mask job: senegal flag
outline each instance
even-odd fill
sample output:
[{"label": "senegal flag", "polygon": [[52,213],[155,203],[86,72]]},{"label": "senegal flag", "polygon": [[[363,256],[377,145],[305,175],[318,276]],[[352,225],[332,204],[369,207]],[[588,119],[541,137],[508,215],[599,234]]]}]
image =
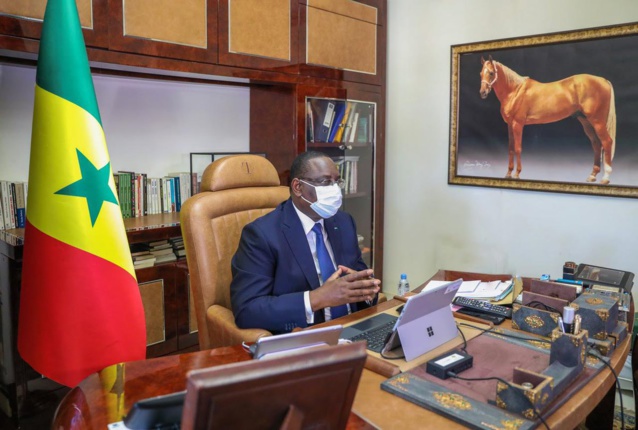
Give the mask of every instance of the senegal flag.
[{"label": "senegal flag", "polygon": [[21,355],[34,369],[51,379],[67,386],[74,386],[90,374],[115,363],[145,358],[146,335],[144,313],[115,189],[112,171],[94,90],[75,0],[49,0],[45,12],[37,69],[29,175],[29,184],[18,332],[18,348]]}]

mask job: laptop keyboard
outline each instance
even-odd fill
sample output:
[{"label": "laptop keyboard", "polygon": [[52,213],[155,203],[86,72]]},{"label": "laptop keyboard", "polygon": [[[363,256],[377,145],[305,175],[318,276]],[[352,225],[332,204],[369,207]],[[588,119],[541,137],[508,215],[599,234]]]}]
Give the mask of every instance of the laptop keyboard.
[{"label": "laptop keyboard", "polygon": [[388,336],[392,331],[396,321],[389,321],[389,322],[378,327],[357,335],[349,339],[354,342],[365,340],[367,341],[367,349],[375,352],[380,353],[384,346]]}]

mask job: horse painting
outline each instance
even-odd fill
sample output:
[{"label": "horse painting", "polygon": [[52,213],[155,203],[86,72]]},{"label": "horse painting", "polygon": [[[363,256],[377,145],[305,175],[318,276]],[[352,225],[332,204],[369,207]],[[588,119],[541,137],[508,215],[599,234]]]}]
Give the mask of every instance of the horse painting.
[{"label": "horse painting", "polygon": [[[508,67],[494,60],[490,55],[488,60],[482,59],[480,95],[484,100],[493,89],[501,105],[500,112],[508,127],[509,161],[506,178],[519,179],[522,168],[521,158],[523,127],[528,124],[545,124],[558,121],[571,116],[576,118],[581,124],[592,145],[594,153],[593,169],[586,182],[594,182],[601,169],[601,159],[604,166],[604,174],[600,183],[609,185],[615,148],[616,132],[616,117],[613,85],[607,79],[587,74],[579,74],[554,82],[542,83],[528,77],[523,77]],[[515,174],[512,174],[515,156],[517,161]]]}]

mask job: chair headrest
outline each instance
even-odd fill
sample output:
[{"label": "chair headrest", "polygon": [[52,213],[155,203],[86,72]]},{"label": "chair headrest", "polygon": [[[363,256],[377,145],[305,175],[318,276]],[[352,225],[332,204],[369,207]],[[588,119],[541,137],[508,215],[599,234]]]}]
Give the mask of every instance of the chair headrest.
[{"label": "chair headrest", "polygon": [[252,154],[241,154],[239,155],[227,156],[217,160],[207,166],[202,176],[201,185],[201,191],[218,191],[227,189],[251,187],[256,187],[279,186],[280,182],[278,174],[274,166],[265,157]]}]

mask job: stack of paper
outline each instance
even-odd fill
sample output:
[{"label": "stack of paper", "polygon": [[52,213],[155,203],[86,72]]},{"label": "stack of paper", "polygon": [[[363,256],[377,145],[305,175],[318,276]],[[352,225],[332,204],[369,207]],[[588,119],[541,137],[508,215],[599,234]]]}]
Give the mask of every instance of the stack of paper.
[{"label": "stack of paper", "polygon": [[[464,281],[457,292],[456,296],[466,297],[491,301],[497,301],[501,300],[511,292],[514,284],[512,279],[504,281],[497,280],[489,282],[476,280],[472,281]],[[431,281],[423,288],[425,290],[439,286],[448,283],[448,281]]]}]

